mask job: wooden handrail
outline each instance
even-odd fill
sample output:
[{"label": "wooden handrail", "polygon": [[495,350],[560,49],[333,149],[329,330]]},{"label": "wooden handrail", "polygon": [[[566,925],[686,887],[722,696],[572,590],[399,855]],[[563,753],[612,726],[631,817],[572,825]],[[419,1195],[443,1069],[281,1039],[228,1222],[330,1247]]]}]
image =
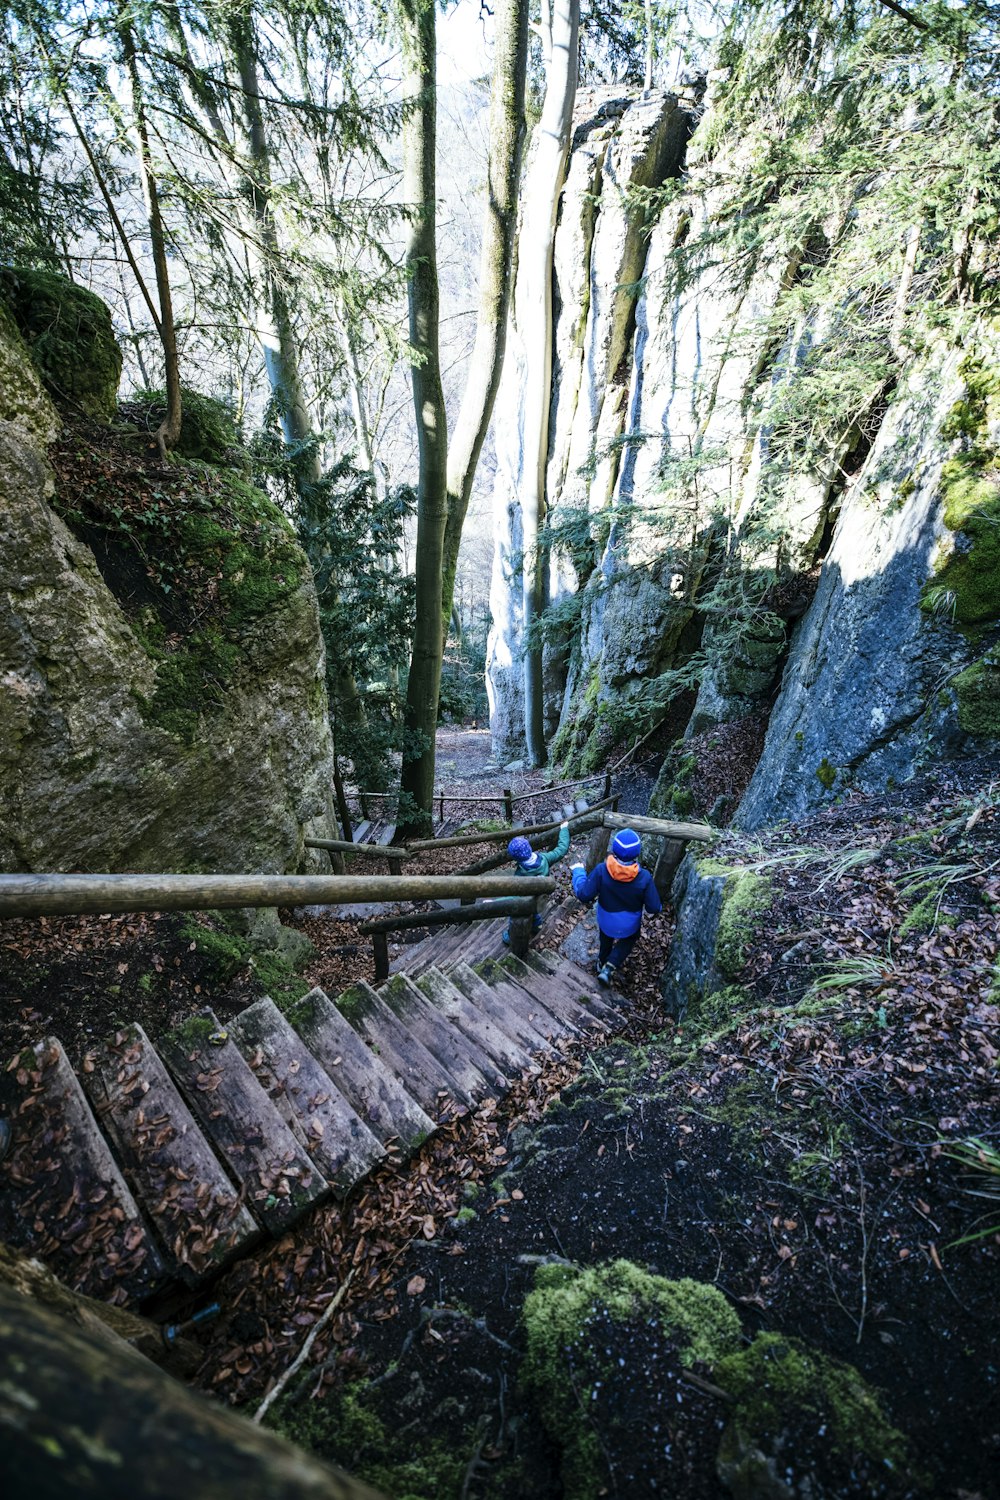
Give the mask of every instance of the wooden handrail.
[{"label": "wooden handrail", "polygon": [[705,824],[686,823],[635,815],[612,813],[604,813],[603,820],[604,826],[611,829],[629,828],[636,832],[662,836],[679,840],[710,841],[719,830]]},{"label": "wooden handrail", "polygon": [[466,923],[475,921],[494,920],[500,917],[531,916],[535,908],[534,898],[519,899],[508,898],[475,905],[422,913],[410,913],[376,919],[359,925],[357,929],[359,934],[373,934]]},{"label": "wooden handrail", "polygon": [[396,846],[365,843],[356,843],[346,840],[335,839],[305,838],[303,842],[305,847],[349,853],[355,853],[386,858],[392,860],[406,860],[413,857],[409,852]]},{"label": "wooden handrail", "polygon": [[617,797],[611,796],[596,803],[584,811],[567,820],[563,819],[519,827],[511,827],[498,831],[459,835],[441,839],[407,841],[405,847],[411,851],[460,847],[489,842],[507,842],[512,835],[526,836],[546,832],[559,827],[562,821],[567,821],[572,825],[615,802]]},{"label": "wooden handrail", "polygon": [[310,876],[297,875],[57,874],[0,875],[0,917],[151,911],[167,911],[344,904],[363,902],[394,904],[403,901],[472,897],[544,895],[556,889],[553,877],[509,875],[467,877],[450,875]]}]

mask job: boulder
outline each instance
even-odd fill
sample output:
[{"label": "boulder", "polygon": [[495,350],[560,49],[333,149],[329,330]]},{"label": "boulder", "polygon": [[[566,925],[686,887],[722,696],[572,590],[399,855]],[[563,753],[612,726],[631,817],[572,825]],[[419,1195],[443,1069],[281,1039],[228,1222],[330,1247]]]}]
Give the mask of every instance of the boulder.
[{"label": "boulder", "polygon": [[44,387],[66,413],[107,421],[114,415],[123,356],[115,338],[109,310],[97,295],[53,272],[24,268],[0,271],[0,302],[4,302],[25,340]]},{"label": "boulder", "polygon": [[[0,437],[0,871],[113,870],[286,871],[300,866],[305,824],[321,832],[330,830],[331,751],[317,606],[309,568],[285,524],[279,542],[299,571],[271,595],[256,594],[241,619],[222,618],[212,654],[197,630],[173,640],[156,634],[152,613],[137,611],[124,586],[117,598],[91,550],[52,509],[53,480],[39,449],[12,422],[2,422]],[[106,553],[101,556],[110,579],[117,580]]]}]

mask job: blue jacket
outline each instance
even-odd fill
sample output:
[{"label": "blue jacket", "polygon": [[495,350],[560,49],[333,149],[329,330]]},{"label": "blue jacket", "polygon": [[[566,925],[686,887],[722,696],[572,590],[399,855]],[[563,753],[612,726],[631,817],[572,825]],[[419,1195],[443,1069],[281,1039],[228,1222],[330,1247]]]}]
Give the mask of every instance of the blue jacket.
[{"label": "blue jacket", "polygon": [[574,895],[586,904],[597,898],[597,918],[600,931],[612,938],[621,938],[637,933],[641,925],[643,909],[653,914],[662,911],[662,903],[650,871],[642,867],[633,881],[620,881],[610,873],[605,863],[601,863],[589,875],[580,867],[573,869],[572,879]]}]

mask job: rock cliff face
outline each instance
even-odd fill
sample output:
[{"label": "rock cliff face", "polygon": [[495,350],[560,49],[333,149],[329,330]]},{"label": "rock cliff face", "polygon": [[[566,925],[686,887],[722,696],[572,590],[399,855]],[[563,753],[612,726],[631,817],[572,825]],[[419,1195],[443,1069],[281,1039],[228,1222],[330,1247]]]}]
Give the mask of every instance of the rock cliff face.
[{"label": "rock cliff face", "polygon": [[[0,772],[0,870],[288,870],[301,864],[304,828],[328,829],[331,754],[316,601],[307,564],[285,523],[248,487],[231,491],[222,472],[194,471],[175,487],[194,511],[200,482],[210,487],[200,516],[204,546],[212,545],[217,594],[227,600],[228,615],[218,610],[212,655],[194,612],[165,632],[124,532],[117,541],[55,486],[44,446],[58,432],[59,419],[9,319],[0,320]],[[250,508],[258,546],[280,547],[288,565],[283,588],[247,597],[252,576],[244,577],[244,609],[235,614],[237,580],[226,578],[226,562],[245,541]],[[94,430],[55,469],[76,474],[87,461],[101,470],[109,461]],[[176,533],[192,516],[162,517]],[[211,602],[203,595],[196,603],[203,613]],[[110,482],[123,484],[121,464]],[[135,460],[138,484],[145,459]],[[191,577],[201,577],[192,554]]]},{"label": "rock cliff face", "polygon": [[[550,542],[546,706],[551,755],[569,772],[589,772],[671,712],[688,737],[746,718],[769,723],[762,759],[736,818],[748,827],[815,809],[852,784],[874,789],[1000,734],[1000,566],[997,452],[996,331],[970,306],[960,342],[917,324],[911,306],[913,255],[901,239],[885,269],[889,305],[884,333],[866,338],[847,291],[825,301],[807,293],[820,273],[846,287],[882,208],[877,188],[784,236],[747,238],[755,208],[733,214],[729,184],[747,164],[740,139],[716,146],[728,73],[710,75],[705,99],[583,100],[559,218],[554,276],[558,313],[553,331],[555,387],[546,477]],[[490,684],[495,753],[504,760],[523,752],[518,489],[519,368],[508,361],[497,414],[496,447],[509,458],[498,474]],[[654,808],[671,805],[667,783],[654,795]]]}]

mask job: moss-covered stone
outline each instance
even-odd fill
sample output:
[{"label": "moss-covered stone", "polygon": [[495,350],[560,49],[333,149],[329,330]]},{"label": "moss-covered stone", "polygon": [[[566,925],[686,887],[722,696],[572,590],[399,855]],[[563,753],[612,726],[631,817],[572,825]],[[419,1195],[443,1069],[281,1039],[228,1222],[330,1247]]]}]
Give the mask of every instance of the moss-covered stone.
[{"label": "moss-covered stone", "polygon": [[838,775],[837,768],[824,756],[817,767],[815,774],[822,786],[828,791],[832,790]]},{"label": "moss-covered stone", "polygon": [[0,298],[6,303],[31,352],[32,358],[47,390],[64,408],[96,420],[111,420],[115,411],[123,357],[114,335],[109,309],[95,294],[53,272],[25,268],[0,270]]},{"label": "moss-covered stone", "polygon": [[[232,409],[225,402],[182,386],[182,422],[180,436],[174,450],[177,455],[215,465],[231,464],[238,455],[240,438]],[[148,422],[152,430],[159,424],[166,412],[166,396],[162,390],[141,392],[136,400],[147,409]]]},{"label": "moss-covered stone", "polygon": [[[967,733],[988,737],[1000,737],[1000,648],[995,647],[952,680],[958,699],[958,716],[960,725]],[[995,606],[1000,611],[1000,595]]]},{"label": "moss-covered stone", "polygon": [[779,1334],[759,1334],[748,1348],[724,1356],[715,1366],[714,1380],[735,1399],[735,1410],[719,1451],[719,1476],[738,1500],[770,1495],[853,1494],[880,1497],[900,1494],[915,1480],[904,1436],[887,1420],[877,1396],[853,1367],[827,1357]]},{"label": "moss-covered stone", "polygon": [[272,1424],[275,1429],[299,1445],[338,1465],[394,1500],[436,1500],[459,1495],[468,1464],[468,1453],[474,1448],[474,1435],[470,1432],[465,1443],[450,1444],[432,1434],[415,1433],[409,1423],[397,1432],[396,1424],[384,1422],[378,1410],[378,1395],[367,1382],[358,1382],[318,1401],[302,1401],[277,1408]]},{"label": "moss-covered stone", "polygon": [[59,429],[59,421],[50,398],[44,389],[29,350],[10,312],[0,303],[0,420],[13,423],[27,438],[42,447],[52,441]]},{"label": "moss-covered stone", "polygon": [[561,1265],[539,1267],[523,1311],[527,1350],[522,1375],[534,1398],[548,1434],[561,1450],[564,1492],[568,1500],[594,1500],[604,1488],[603,1465],[598,1437],[587,1415],[596,1383],[615,1377],[605,1348],[608,1324],[654,1328],[674,1350],[681,1365],[712,1364],[736,1349],[740,1334],[739,1320],[718,1289],[689,1279],[673,1281],[651,1274],[623,1259],[603,1267],[579,1268]]},{"label": "moss-covered stone", "polygon": [[942,427],[942,437],[960,440],[962,449],[945,463],[941,476],[944,524],[955,536],[953,547],[924,589],[924,607],[934,610],[943,595],[948,597],[955,622],[973,631],[1000,617],[1000,461],[993,436],[1000,413],[1000,376],[980,358],[971,354],[964,362],[961,371],[966,383],[965,395],[953,407]]},{"label": "moss-covered stone", "polygon": [[771,882],[766,877],[749,870],[735,870],[728,876],[724,889],[716,942],[716,964],[721,974],[728,979],[736,979],[744,967],[748,945],[761,917],[771,904],[772,894]]}]

